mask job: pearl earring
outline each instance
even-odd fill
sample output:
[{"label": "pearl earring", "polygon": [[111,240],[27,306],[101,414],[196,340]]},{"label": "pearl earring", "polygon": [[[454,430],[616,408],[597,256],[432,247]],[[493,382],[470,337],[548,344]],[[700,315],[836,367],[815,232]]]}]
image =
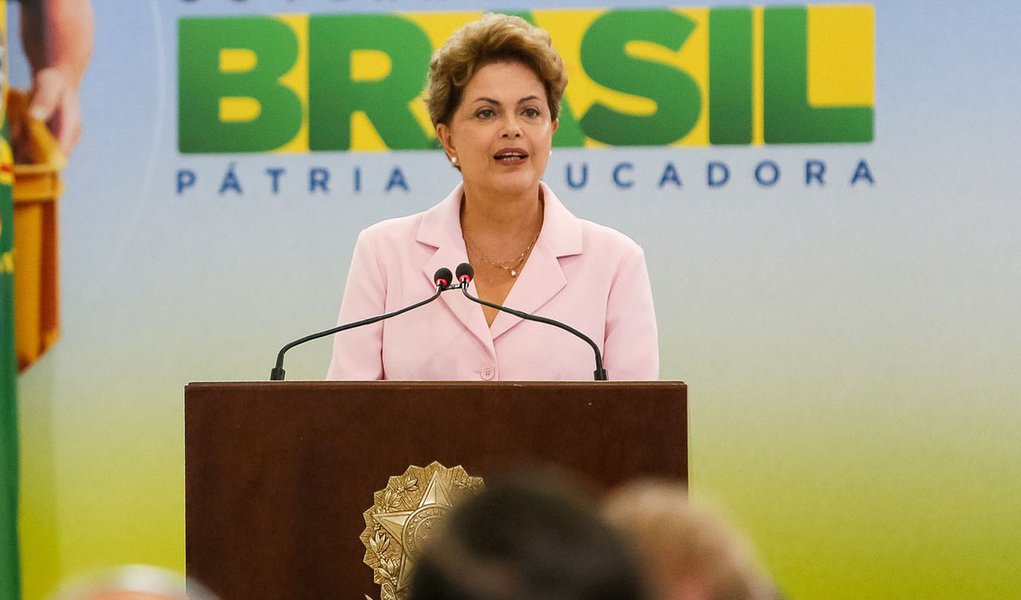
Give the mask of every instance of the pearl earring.
[{"label": "pearl earring", "polygon": [[450,156],[449,159],[452,165],[456,166],[458,164],[458,160],[457,156]]}]

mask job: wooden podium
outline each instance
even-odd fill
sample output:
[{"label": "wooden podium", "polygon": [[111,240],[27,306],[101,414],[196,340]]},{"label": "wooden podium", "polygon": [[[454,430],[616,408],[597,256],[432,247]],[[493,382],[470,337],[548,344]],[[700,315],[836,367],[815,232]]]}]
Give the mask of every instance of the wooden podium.
[{"label": "wooden podium", "polygon": [[403,474],[409,466],[425,466],[437,460],[448,468],[460,465],[471,475],[486,478],[509,470],[553,463],[608,488],[640,475],[687,479],[687,422],[686,385],[679,382],[510,383],[424,382],[262,382],[254,383],[191,383],[185,390],[186,524],[186,573],[208,586],[224,600],[380,598],[372,569],[364,564],[365,547],[359,537],[366,526],[363,513],[373,505],[373,493],[386,487],[389,477]]}]

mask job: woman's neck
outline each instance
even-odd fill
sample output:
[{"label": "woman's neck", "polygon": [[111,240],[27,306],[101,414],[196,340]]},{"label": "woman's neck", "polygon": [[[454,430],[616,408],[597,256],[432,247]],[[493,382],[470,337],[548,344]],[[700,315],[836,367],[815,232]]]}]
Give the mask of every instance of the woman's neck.
[{"label": "woman's neck", "polygon": [[541,199],[542,193],[540,188],[514,195],[489,193],[472,187],[466,183],[461,208],[461,223],[463,232],[476,240],[488,240],[496,245],[511,244],[520,239],[535,236],[541,226],[543,205]]}]

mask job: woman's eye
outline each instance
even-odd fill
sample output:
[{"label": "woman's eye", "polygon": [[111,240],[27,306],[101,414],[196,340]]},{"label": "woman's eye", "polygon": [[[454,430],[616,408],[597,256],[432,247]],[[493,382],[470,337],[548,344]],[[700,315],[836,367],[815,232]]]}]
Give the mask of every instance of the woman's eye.
[{"label": "woman's eye", "polygon": [[478,110],[475,115],[479,118],[487,119],[493,117],[496,113],[491,109],[486,108]]},{"label": "woman's eye", "polygon": [[532,107],[528,107],[523,110],[523,114],[527,117],[533,118],[537,117],[541,115],[540,111],[536,108]]}]

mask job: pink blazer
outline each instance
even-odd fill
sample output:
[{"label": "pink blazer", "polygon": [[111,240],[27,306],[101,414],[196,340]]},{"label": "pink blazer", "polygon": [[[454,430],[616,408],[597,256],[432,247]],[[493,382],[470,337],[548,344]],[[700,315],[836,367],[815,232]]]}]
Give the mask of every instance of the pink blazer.
[{"label": "pink blazer", "polygon": [[[380,323],[336,334],[328,378],[355,380],[592,380],[595,366],[592,350],[589,345],[564,330],[501,313],[489,328],[480,307],[455,290],[446,292],[431,304]],[[543,182],[545,205],[543,230],[503,305],[563,322],[587,334],[601,347],[609,380],[656,380],[659,368],[657,329],[651,290],[643,250],[621,232],[574,217]],[[349,322],[398,309],[430,296],[435,291],[431,277],[441,266],[453,270],[468,259],[458,220],[463,190],[460,184],[444,201],[424,212],[378,223],[359,233],[340,310],[339,322]]]}]

